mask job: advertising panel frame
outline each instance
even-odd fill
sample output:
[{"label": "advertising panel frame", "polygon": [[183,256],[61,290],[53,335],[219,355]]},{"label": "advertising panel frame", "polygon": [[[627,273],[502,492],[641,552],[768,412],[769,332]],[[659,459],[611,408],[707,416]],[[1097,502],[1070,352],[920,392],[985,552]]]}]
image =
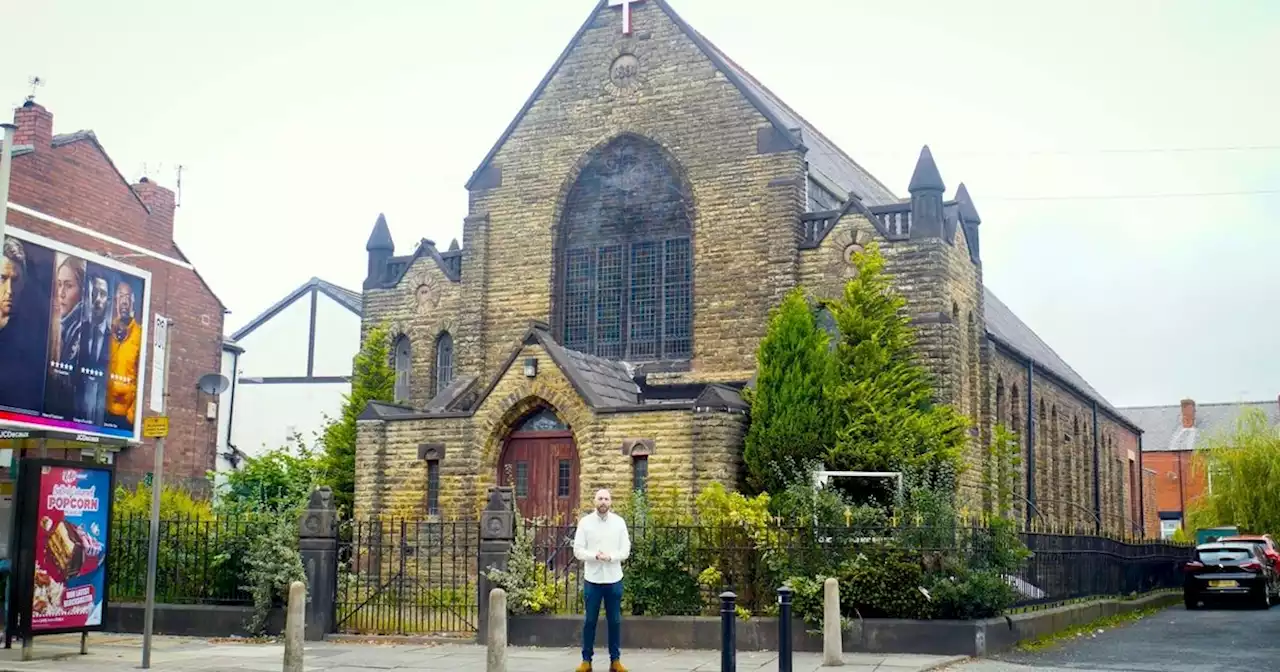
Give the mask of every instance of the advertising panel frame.
[{"label": "advertising panel frame", "polygon": [[[145,414],[150,353],[149,342],[152,327],[151,304],[153,292],[153,275],[149,271],[83,248],[12,226],[6,226],[4,232],[4,238],[13,238],[25,243],[46,248],[56,254],[68,255],[124,275],[132,276],[143,283],[141,301],[135,300],[134,318],[140,331],[140,345],[137,362],[136,381],[137,389],[134,402],[131,435],[107,432],[105,428],[70,419],[40,418],[31,413],[0,409],[0,428],[44,433],[48,435],[93,443],[120,442],[136,446],[142,442],[142,420]],[[46,372],[43,384],[47,385],[48,376]]]},{"label": "advertising panel frame", "polygon": [[[5,634],[5,648],[10,648],[12,640],[15,636],[28,643],[35,636],[98,632],[105,630],[111,604],[109,566],[112,525],[112,509],[116,484],[115,465],[46,458],[25,458],[19,464],[19,483],[15,502],[16,520],[11,533],[11,548],[14,554],[9,579],[10,585]],[[32,623],[37,553],[36,542],[39,536],[39,506],[42,467],[57,467],[81,470],[107,472],[107,490],[99,494],[100,510],[106,512],[103,516],[101,559],[94,571],[101,571],[102,580],[100,617],[98,624],[64,628],[32,629]]]}]

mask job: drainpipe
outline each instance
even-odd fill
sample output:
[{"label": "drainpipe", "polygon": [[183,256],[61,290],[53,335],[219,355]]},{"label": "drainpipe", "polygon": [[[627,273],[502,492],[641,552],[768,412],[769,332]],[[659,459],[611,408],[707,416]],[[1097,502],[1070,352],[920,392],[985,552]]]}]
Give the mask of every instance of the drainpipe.
[{"label": "drainpipe", "polygon": [[1098,416],[1097,403],[1095,399],[1092,403],[1093,467],[1093,484],[1094,506],[1097,519],[1097,532],[1101,534],[1101,514],[1102,516],[1100,485],[1100,476],[1099,472],[1100,466],[1099,438],[1098,433]]},{"label": "drainpipe", "polygon": [[1184,452],[1175,452],[1178,464],[1178,474],[1180,502],[1179,517],[1179,527],[1185,531],[1186,528],[1185,523],[1185,490],[1183,468],[1183,462]]},{"label": "drainpipe", "polygon": [[1145,480],[1143,468],[1142,433],[1140,430],[1137,437],[1138,455],[1138,475],[1139,529],[1141,537],[1145,539],[1146,534],[1145,519]]},{"label": "drainpipe", "polygon": [[1026,520],[1028,529],[1030,529],[1033,515],[1033,510],[1038,511],[1038,505],[1036,505],[1035,478],[1036,461],[1035,456],[1035,424],[1033,382],[1034,378],[1034,363],[1029,357],[1027,362],[1026,395],[1026,431],[1028,450],[1027,485],[1028,500],[1033,504],[1027,509]]},{"label": "drainpipe", "polygon": [[3,129],[3,150],[0,154],[0,244],[2,244],[5,236],[5,225],[7,217],[8,199],[11,174],[11,169],[14,135],[17,128],[13,123],[0,123],[0,129]]}]

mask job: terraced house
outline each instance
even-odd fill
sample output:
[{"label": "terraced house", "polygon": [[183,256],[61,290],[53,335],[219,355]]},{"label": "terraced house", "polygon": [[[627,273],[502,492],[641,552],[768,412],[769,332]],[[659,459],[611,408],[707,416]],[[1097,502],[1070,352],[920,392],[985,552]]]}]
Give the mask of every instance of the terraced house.
[{"label": "terraced house", "polygon": [[473,516],[493,484],[511,485],[523,515],[561,516],[581,511],[596,488],[675,487],[692,496],[709,483],[738,486],[747,409],[740,392],[752,379],[770,308],[798,284],[817,295],[834,295],[855,270],[850,260],[871,240],[878,241],[914,318],[924,359],[937,377],[940,396],[976,421],[964,496],[976,505],[985,445],[998,420],[1018,433],[1029,474],[1019,478],[1019,517],[1129,531],[1141,528],[1139,432],[983,285],[979,213],[963,184],[951,196],[926,146],[903,197],[872,175],[680,18],[666,0],[611,4],[601,0],[467,183],[471,199],[461,247],[421,240],[398,255],[386,220],[379,218],[368,241],[363,326],[386,325],[393,334],[398,403],[370,405],[359,426],[357,514]]}]

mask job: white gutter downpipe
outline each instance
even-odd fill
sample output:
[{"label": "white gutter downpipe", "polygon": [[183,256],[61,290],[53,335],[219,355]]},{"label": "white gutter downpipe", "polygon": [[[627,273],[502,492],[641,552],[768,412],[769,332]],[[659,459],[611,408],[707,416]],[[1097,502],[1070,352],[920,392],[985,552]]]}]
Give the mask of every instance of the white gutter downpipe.
[{"label": "white gutter downpipe", "polygon": [[10,182],[14,135],[17,128],[13,123],[0,123],[0,129],[3,129],[3,150],[0,154],[0,245],[3,245],[8,208],[8,198]]}]

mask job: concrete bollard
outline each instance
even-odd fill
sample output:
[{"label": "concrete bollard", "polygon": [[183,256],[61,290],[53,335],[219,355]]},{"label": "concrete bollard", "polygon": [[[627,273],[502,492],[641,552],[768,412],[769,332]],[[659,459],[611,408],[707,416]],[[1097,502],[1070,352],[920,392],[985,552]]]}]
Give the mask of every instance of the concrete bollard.
[{"label": "concrete bollard", "polygon": [[488,615],[487,643],[487,657],[486,672],[507,672],[507,643],[508,627],[507,594],[502,588],[495,588],[490,591]]},{"label": "concrete bollard", "polygon": [[290,586],[286,617],[283,668],[284,672],[303,672],[303,650],[306,600],[306,587],[303,582],[295,581]]},{"label": "concrete bollard", "polygon": [[823,636],[823,666],[843,666],[841,617],[838,580],[834,578],[827,578],[824,583]]}]

